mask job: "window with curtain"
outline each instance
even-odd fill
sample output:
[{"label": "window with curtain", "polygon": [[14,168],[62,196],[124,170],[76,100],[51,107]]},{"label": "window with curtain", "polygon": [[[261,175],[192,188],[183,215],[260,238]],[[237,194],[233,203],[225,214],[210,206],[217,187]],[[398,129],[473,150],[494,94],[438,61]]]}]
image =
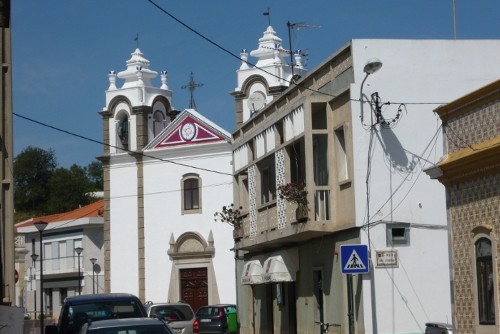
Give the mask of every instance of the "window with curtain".
[{"label": "window with curtain", "polygon": [[475,242],[476,269],[477,289],[479,323],[488,325],[495,324],[495,302],[494,283],[493,272],[492,249],[491,239],[486,238],[481,238]]}]

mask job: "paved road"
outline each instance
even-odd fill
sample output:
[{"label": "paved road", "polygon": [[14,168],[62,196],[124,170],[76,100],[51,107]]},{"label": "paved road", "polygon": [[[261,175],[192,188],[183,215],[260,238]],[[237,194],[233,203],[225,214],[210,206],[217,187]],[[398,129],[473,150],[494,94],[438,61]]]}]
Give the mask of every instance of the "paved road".
[{"label": "paved road", "polygon": [[[40,334],[40,330],[39,327],[40,323],[39,320],[25,320],[24,323],[24,334]],[[49,324],[53,324],[56,322],[53,320],[47,319],[45,320],[44,321],[44,326]]]}]

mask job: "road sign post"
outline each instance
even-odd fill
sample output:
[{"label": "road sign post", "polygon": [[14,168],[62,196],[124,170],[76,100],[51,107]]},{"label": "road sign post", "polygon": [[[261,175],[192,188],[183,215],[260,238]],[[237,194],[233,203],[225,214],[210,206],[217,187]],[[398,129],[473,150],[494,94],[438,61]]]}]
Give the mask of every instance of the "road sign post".
[{"label": "road sign post", "polygon": [[348,314],[349,334],[354,334],[354,310],[353,291],[352,274],[364,274],[368,273],[370,268],[369,261],[368,249],[367,245],[355,244],[353,245],[340,245],[341,267],[341,272],[347,275]]},{"label": "road sign post", "polygon": [[369,262],[368,249],[367,245],[356,244],[352,245],[340,245],[341,267],[341,272],[344,274],[365,274],[369,272]]}]

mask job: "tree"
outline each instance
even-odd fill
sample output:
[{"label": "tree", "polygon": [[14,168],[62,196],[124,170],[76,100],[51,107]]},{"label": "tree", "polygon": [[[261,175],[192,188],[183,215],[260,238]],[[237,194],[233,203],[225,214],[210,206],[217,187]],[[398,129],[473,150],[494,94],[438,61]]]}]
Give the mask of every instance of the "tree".
[{"label": "tree", "polygon": [[87,177],[91,183],[95,188],[94,190],[97,191],[103,190],[103,170],[102,163],[99,161],[92,161],[85,169]]},{"label": "tree", "polygon": [[70,211],[81,206],[89,204],[94,200],[91,194],[95,189],[87,176],[85,169],[75,164],[70,167],[70,170],[61,167],[56,169],[49,180],[49,194],[46,205],[46,209],[48,213],[58,213]]},{"label": "tree", "polygon": [[31,217],[70,211],[95,201],[91,193],[103,190],[103,178],[102,165],[100,161],[93,162],[84,168],[74,164],[68,169],[57,166],[56,158],[52,149],[46,150],[29,146],[14,158],[14,203],[16,211],[15,221],[20,221]]},{"label": "tree", "polygon": [[13,165],[14,171],[14,200],[16,210],[32,212],[44,212],[44,208],[47,198],[49,181],[57,165],[53,149],[45,150],[39,148],[28,146],[19,154],[15,157]]}]

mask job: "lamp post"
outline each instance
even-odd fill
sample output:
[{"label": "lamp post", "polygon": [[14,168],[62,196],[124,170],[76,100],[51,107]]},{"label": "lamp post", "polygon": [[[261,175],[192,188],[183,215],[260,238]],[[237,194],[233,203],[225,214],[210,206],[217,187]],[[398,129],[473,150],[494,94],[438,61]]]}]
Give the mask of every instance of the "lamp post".
[{"label": "lamp post", "polygon": [[36,261],[38,257],[38,255],[33,253],[31,256],[33,269],[34,272],[32,278],[35,282],[35,286],[33,289],[33,282],[31,286],[34,292],[34,319],[36,320],[37,307],[36,298]]},{"label": "lamp post", "polygon": [[78,256],[78,278],[77,276],[78,284],[78,295],[81,295],[81,281],[80,274],[81,276],[80,269],[80,254],[82,253],[83,249],[82,247],[76,247],[75,250]]},{"label": "lamp post", "polygon": [[48,223],[43,221],[39,221],[33,224],[38,229],[40,236],[40,251],[39,249],[40,255],[40,317],[39,315],[40,321],[40,334],[44,334],[44,320],[45,314],[44,310],[43,287],[43,241],[42,243],[44,229],[47,227]]},{"label": "lamp post", "polygon": [[[377,315],[376,306],[375,279],[371,251],[370,224],[370,210],[369,202],[370,198],[369,191],[369,178],[371,174],[371,171],[367,171],[366,180],[366,198],[367,202],[366,207],[367,220],[366,221],[368,244],[369,268],[370,281],[371,299],[372,323],[372,330],[374,334],[378,333]],[[378,71],[382,67],[383,63],[377,58],[371,58],[366,63],[363,69],[364,73],[366,73],[365,77],[362,82],[360,90],[361,112],[361,121],[364,126],[363,120],[364,118],[363,107],[364,102],[363,91],[363,86],[368,76]],[[374,134],[374,128],[373,119],[371,119],[370,126],[370,143]],[[354,328],[350,328],[350,332],[354,332]],[[372,118],[374,113],[370,112]],[[369,167],[371,165],[369,161],[368,163]],[[353,323],[351,327],[354,327]]]},{"label": "lamp post", "polygon": [[90,260],[92,264],[92,268],[93,274],[92,273],[93,287],[93,294],[95,294],[95,264],[97,260],[96,258],[91,258]]}]

